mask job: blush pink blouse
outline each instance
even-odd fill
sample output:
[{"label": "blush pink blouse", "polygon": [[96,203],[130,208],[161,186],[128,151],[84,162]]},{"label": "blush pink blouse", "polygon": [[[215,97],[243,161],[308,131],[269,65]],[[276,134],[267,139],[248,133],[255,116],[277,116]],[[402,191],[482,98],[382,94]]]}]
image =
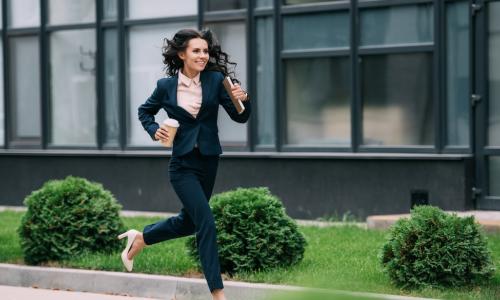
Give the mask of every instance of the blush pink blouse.
[{"label": "blush pink blouse", "polygon": [[200,72],[195,78],[191,79],[183,74],[179,70],[178,75],[177,103],[177,104],[188,112],[196,118],[201,106],[202,100],[202,89],[200,79]]}]

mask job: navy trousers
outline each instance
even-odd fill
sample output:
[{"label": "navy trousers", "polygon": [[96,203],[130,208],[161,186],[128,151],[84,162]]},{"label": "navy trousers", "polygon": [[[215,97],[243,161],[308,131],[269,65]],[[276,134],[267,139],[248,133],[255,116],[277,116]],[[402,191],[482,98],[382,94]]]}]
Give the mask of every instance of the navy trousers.
[{"label": "navy trousers", "polygon": [[195,234],[202,267],[206,279],[211,292],[216,289],[223,289],[223,284],[220,272],[220,267],[216,237],[216,230],[214,218],[208,202],[211,196],[218,166],[219,156],[203,156],[196,147],[191,153],[178,157],[172,157],[169,166],[170,181],[175,191],[184,206],[178,215],[145,227],[143,233],[145,244],[150,245],[168,240]]}]

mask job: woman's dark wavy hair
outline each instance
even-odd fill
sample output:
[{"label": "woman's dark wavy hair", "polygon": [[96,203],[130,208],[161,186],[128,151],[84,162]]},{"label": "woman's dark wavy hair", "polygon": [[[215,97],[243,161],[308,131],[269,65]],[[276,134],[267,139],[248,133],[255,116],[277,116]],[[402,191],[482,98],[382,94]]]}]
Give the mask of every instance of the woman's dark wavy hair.
[{"label": "woman's dark wavy hair", "polygon": [[164,38],[164,44],[162,48],[163,63],[165,64],[165,68],[167,75],[174,76],[177,72],[183,68],[183,61],[179,58],[178,53],[186,50],[190,40],[194,38],[200,38],[205,40],[208,44],[209,58],[205,70],[212,71],[218,71],[224,74],[224,76],[233,75],[234,78],[234,71],[228,72],[228,65],[236,66],[236,63],[228,61],[228,54],[222,51],[220,46],[215,36],[210,29],[206,29],[199,31],[192,29],[182,29],[177,32],[172,39]]}]

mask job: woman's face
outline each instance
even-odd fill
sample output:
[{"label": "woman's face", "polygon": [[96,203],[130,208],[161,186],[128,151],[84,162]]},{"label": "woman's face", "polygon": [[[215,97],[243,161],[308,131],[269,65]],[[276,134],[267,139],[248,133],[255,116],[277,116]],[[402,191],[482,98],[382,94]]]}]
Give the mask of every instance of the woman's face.
[{"label": "woman's face", "polygon": [[194,38],[188,41],[188,45],[185,51],[179,53],[179,57],[183,60],[184,64],[183,73],[186,75],[194,75],[204,70],[205,67],[209,59],[208,44],[204,39],[198,38]]}]

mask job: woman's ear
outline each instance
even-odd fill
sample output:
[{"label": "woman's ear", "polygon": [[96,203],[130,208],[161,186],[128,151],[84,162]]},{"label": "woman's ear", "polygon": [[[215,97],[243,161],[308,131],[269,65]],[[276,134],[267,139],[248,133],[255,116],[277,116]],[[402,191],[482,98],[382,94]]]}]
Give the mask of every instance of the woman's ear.
[{"label": "woman's ear", "polygon": [[178,52],[178,57],[182,60],[184,60],[186,55],[184,51],[180,51],[182,52]]}]

